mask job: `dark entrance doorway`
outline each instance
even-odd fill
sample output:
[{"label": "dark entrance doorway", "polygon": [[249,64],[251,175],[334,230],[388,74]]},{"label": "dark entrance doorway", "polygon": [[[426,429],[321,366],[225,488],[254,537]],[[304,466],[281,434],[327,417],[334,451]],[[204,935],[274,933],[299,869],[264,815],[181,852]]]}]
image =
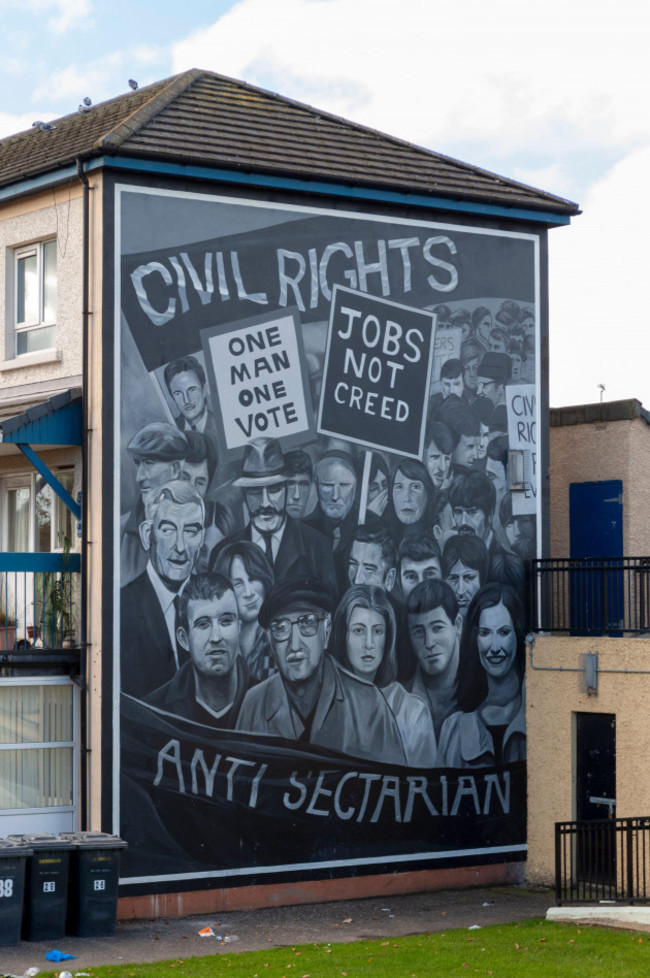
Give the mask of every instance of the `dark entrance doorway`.
[{"label": "dark entrance doorway", "polygon": [[571,634],[619,634],[624,616],[624,594],[621,561],[623,554],[623,483],[619,479],[599,482],[571,483],[570,488],[570,557],[580,559],[580,564],[571,568]]},{"label": "dark entrance doorway", "polygon": [[578,821],[612,820],[611,830],[607,824],[585,828],[584,832],[579,832],[577,854],[579,878],[601,884],[616,884],[616,838],[613,821],[616,815],[616,718],[614,714],[576,713],[576,817]]}]

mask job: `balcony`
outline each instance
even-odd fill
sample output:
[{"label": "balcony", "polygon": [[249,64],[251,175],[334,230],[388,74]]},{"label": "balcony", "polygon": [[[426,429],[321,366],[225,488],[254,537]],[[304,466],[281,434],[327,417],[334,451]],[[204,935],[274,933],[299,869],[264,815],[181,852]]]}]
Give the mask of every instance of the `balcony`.
[{"label": "balcony", "polygon": [[563,633],[578,636],[620,636],[650,632],[650,557],[627,557],[623,558],[577,558],[531,560],[529,567],[529,626],[536,631]]},{"label": "balcony", "polygon": [[79,667],[81,650],[80,627],[81,616],[80,555],[75,553],[0,553],[0,668],[6,676],[8,669],[27,667],[63,666],[75,671]]}]

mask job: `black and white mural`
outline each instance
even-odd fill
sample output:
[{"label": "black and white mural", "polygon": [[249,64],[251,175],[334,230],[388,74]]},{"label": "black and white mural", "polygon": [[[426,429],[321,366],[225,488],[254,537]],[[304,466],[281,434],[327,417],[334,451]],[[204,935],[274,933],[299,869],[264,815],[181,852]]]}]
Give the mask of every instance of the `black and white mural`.
[{"label": "black and white mural", "polygon": [[539,242],[535,235],[261,201],[122,186],[116,189],[116,437],[115,632],[119,639],[114,680],[120,720],[115,726],[115,826],[129,844],[122,864],[126,884],[264,879],[269,874],[354,872],[518,858],[525,849],[524,564],[536,555],[538,514],[536,469]]}]

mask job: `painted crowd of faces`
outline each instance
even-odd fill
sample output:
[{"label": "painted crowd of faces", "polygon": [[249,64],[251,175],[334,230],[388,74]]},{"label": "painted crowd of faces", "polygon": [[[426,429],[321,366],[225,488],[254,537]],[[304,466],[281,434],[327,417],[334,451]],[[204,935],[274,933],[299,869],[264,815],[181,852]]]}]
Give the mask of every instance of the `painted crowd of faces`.
[{"label": "painted crowd of faces", "polygon": [[[165,395],[176,406],[178,429],[188,433],[188,455],[174,459],[134,457],[136,485],[145,511],[148,494],[166,483],[188,482],[202,502],[169,500],[138,528],[142,553],[121,558],[123,586],[150,564],[171,591],[183,590],[190,578],[216,572],[229,582],[229,589],[188,603],[187,623],[177,631],[178,647],[187,650],[198,688],[223,680],[240,664],[236,708],[202,716],[216,727],[238,726],[238,713],[249,689],[280,680],[289,693],[321,670],[327,657],[359,682],[375,685],[400,736],[405,764],[415,767],[488,767],[525,759],[522,603],[526,560],[535,555],[535,517],[513,517],[507,467],[508,449],[504,386],[535,382],[535,322],[531,309],[507,300],[496,306],[437,306],[438,326],[463,330],[459,359],[441,373],[430,401],[424,451],[419,461],[373,451],[364,523],[359,523],[364,447],[322,437],[283,453],[283,476],[236,488],[242,462],[219,465],[215,436],[209,421],[212,402],[205,378],[189,369],[174,377]],[[289,607],[264,631],[257,620],[265,596],[289,564],[263,549],[260,536],[286,533],[290,524],[311,553],[289,569],[292,576],[324,580],[332,595],[331,607]],[[480,375],[480,365],[485,352],[506,354],[512,363],[506,384]],[[388,759],[372,733],[358,752],[379,762]],[[145,689],[139,695],[156,700],[157,688]],[[319,379],[312,369],[312,393],[319,392]],[[255,734],[268,732],[253,725],[244,728]]]}]

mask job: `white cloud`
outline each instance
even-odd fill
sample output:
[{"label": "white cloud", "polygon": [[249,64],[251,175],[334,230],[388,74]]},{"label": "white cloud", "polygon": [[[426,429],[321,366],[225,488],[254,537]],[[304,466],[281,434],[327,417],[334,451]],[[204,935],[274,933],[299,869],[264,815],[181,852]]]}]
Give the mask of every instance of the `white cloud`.
[{"label": "white cloud", "polygon": [[39,16],[46,15],[45,25],[54,33],[60,34],[81,26],[87,26],[92,10],[91,0],[3,0],[2,5],[4,9],[13,9],[22,14],[31,13]]},{"label": "white cloud", "polygon": [[550,232],[550,304],[551,404],[556,405],[597,401],[599,396],[597,383],[606,384],[606,400],[636,397],[650,408],[650,321],[647,288],[650,247],[647,230],[650,223],[650,198],[647,193],[647,176],[650,171],[650,149],[650,145],[629,154],[592,187],[584,202],[584,212],[570,228]]},{"label": "white cloud", "polygon": [[242,0],[214,24],[201,29],[173,46],[174,71],[201,66],[276,88],[281,92],[425,145],[498,139],[503,151],[525,148],[532,143],[565,150],[567,142],[588,142],[595,146],[649,137],[650,117],[643,105],[650,83],[642,10],[636,0],[619,0],[614,17],[605,0],[594,0],[586,17],[583,5],[562,0],[548,0],[543,9],[523,15],[520,0],[454,0],[400,0],[399,4],[385,0]]},{"label": "white cloud", "polygon": [[[20,114],[0,113],[0,138],[20,132],[30,129],[36,117],[33,113],[29,114]],[[45,121],[49,121],[53,115],[42,114],[39,118]]]},{"label": "white cloud", "polygon": [[56,13],[48,20],[48,26],[56,33],[63,33],[74,27],[77,27],[85,22],[89,16],[91,9],[91,5],[89,0],[56,0],[52,5]]},{"label": "white cloud", "polygon": [[119,94],[115,87],[115,76],[122,69],[124,76],[122,92],[128,92],[127,78],[135,76],[141,86],[148,83],[150,67],[160,56],[160,50],[152,45],[141,45],[134,48],[116,52],[86,64],[73,64],[51,74],[34,91],[32,97],[34,104],[55,104],[64,101],[69,101],[69,112],[75,111],[82,98],[89,96],[96,103]]}]

